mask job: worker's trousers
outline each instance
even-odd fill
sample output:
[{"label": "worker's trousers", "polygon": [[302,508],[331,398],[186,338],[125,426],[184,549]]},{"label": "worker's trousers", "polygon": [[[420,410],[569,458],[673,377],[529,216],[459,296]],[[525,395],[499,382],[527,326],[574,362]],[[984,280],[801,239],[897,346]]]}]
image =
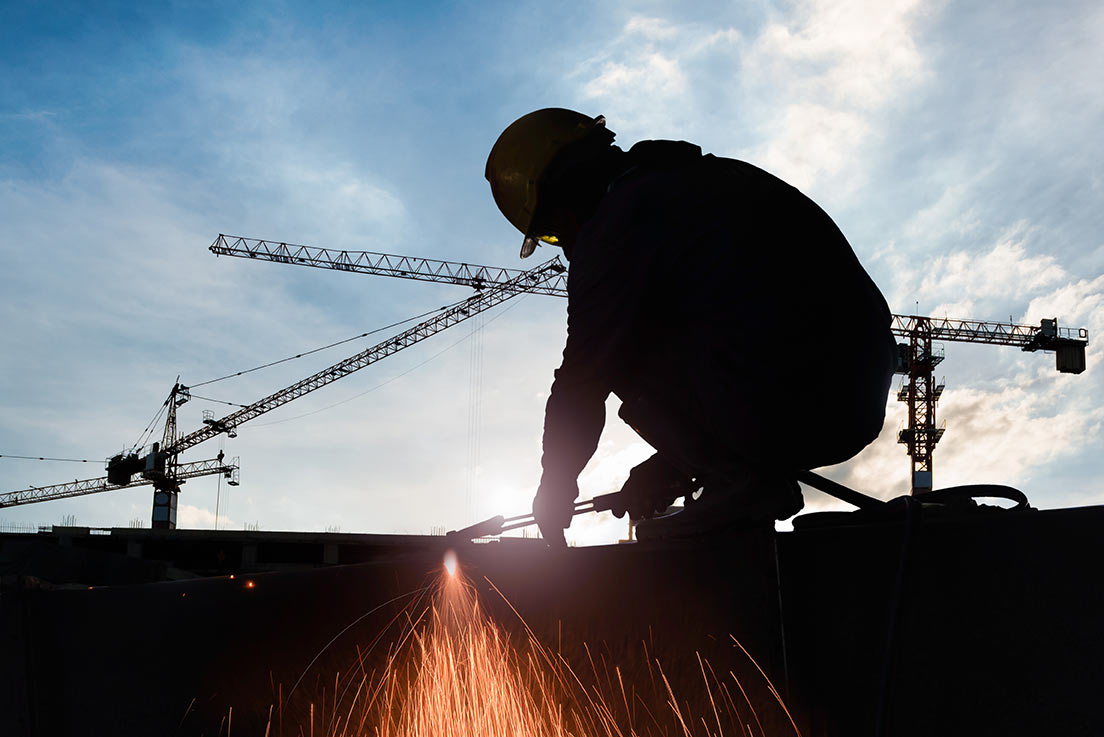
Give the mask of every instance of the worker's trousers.
[{"label": "worker's trousers", "polygon": [[896,346],[887,328],[885,338],[862,345],[835,346],[835,356],[818,355],[818,364],[778,368],[728,355],[702,355],[702,351],[657,350],[640,364],[640,369],[616,392],[623,402],[619,415],[667,460],[695,478],[718,472],[730,475],[742,467],[760,473],[816,468],[849,460],[877,437],[884,422],[887,398],[896,361]]}]

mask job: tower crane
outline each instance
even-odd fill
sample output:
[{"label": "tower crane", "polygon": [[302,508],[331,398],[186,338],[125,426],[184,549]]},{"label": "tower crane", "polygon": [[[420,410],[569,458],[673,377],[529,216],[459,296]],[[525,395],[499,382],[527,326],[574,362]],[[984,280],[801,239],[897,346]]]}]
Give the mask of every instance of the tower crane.
[{"label": "tower crane", "polygon": [[61,483],[48,486],[32,486],[26,489],[0,494],[0,507],[16,506],[146,485],[154,485],[154,527],[158,527],[157,520],[159,506],[168,511],[170,507],[175,521],[176,500],[180,485],[189,479],[214,474],[222,474],[232,486],[238,486],[240,466],[237,457],[227,462],[221,450],[216,458],[200,461],[180,463],[176,453],[168,454],[161,450],[175,444],[177,429],[177,408],[191,399],[190,391],[177,381],[165,401],[166,419],[162,440],[146,448],[125,450],[107,459],[107,476]]},{"label": "tower crane", "polygon": [[[1085,348],[1088,342],[1088,330],[1059,327],[1057,319],[1043,319],[1038,326],[1016,323],[909,316],[893,314],[891,326],[892,334],[905,341],[898,344],[897,373],[906,376],[896,398],[908,404],[908,424],[898,432],[898,442],[906,446],[911,462],[911,493],[916,496],[932,490],[932,458],[935,447],[945,432],[945,425],[936,424],[936,405],[945,387],[945,382],[936,383],[934,369],[943,359],[942,349],[935,346],[934,341],[978,343],[1019,347],[1024,351],[1053,351],[1056,355],[1056,367],[1059,372],[1079,374],[1085,370]],[[418,258],[374,252],[341,250],[219,234],[209,249],[214,254],[334,270],[470,286],[477,290],[504,286],[524,272],[504,268]],[[567,297],[567,275],[565,270],[528,291],[551,296]]]},{"label": "tower crane", "polygon": [[934,341],[964,342],[1021,347],[1024,352],[1055,351],[1058,372],[1078,374],[1085,370],[1085,350],[1089,334],[1085,328],[1075,330],[1059,327],[1057,319],[1043,319],[1039,326],[1000,322],[893,315],[892,330],[896,336],[907,339],[909,343],[899,343],[897,373],[907,376],[897,394],[897,399],[908,404],[908,424],[898,432],[898,443],[905,445],[911,460],[911,482],[913,495],[932,490],[932,458],[935,447],[945,433],[945,424],[936,424],[936,405],[945,387],[945,381],[935,382],[935,368],[943,359],[943,350],[934,345]]},{"label": "tower crane", "polygon": [[[191,397],[189,388],[177,382],[166,401],[167,417],[162,442],[153,444],[148,453],[124,452],[107,459],[107,478],[79,481],[0,494],[0,506],[13,506],[152,483],[155,488],[152,519],[152,528],[175,529],[180,484],[187,478],[216,472],[231,473],[232,483],[237,481],[237,463],[223,464],[221,454],[215,467],[207,468],[211,461],[180,463],[177,456],[184,451],[222,433],[234,438],[238,426],[338,380],[520,294],[546,289],[546,283],[562,276],[567,267],[556,257],[526,271],[500,271],[476,294],[459,303],[443,309],[431,317],[404,331],[295,383],[220,418],[205,417],[203,427],[183,435],[177,433],[176,409]],[[407,259],[405,264],[381,268],[377,273],[404,272],[411,268],[422,270],[432,263],[422,259]],[[142,481],[132,482],[134,475],[141,475]]]}]

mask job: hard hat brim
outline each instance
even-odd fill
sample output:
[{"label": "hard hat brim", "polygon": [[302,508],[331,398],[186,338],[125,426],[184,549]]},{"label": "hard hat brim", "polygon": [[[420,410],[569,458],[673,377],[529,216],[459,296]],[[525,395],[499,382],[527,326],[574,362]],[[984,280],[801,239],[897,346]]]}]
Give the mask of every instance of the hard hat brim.
[{"label": "hard hat brim", "polygon": [[527,258],[533,254],[539,244],[539,239],[528,236],[524,238],[520,253],[520,257],[523,259]]}]

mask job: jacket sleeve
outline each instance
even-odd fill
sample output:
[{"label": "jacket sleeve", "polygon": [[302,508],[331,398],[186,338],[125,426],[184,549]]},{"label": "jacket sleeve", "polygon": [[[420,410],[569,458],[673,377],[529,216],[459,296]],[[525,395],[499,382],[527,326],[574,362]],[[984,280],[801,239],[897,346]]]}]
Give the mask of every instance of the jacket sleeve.
[{"label": "jacket sleeve", "polygon": [[648,290],[648,273],[660,240],[654,230],[642,238],[639,218],[634,215],[634,186],[612,195],[581,233],[574,254],[569,275],[568,338],[546,407],[542,463],[546,479],[574,481],[595,452],[605,423],[605,402],[622,376],[632,370],[642,304]]}]

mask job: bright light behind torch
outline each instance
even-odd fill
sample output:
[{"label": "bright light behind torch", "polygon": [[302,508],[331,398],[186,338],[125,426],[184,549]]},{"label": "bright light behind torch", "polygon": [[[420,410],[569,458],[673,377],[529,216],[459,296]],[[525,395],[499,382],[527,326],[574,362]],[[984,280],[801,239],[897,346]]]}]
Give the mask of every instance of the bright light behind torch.
[{"label": "bright light behind torch", "polygon": [[443,565],[450,577],[455,577],[457,570],[458,560],[457,562],[457,557],[454,551],[450,549],[444,554]]}]

